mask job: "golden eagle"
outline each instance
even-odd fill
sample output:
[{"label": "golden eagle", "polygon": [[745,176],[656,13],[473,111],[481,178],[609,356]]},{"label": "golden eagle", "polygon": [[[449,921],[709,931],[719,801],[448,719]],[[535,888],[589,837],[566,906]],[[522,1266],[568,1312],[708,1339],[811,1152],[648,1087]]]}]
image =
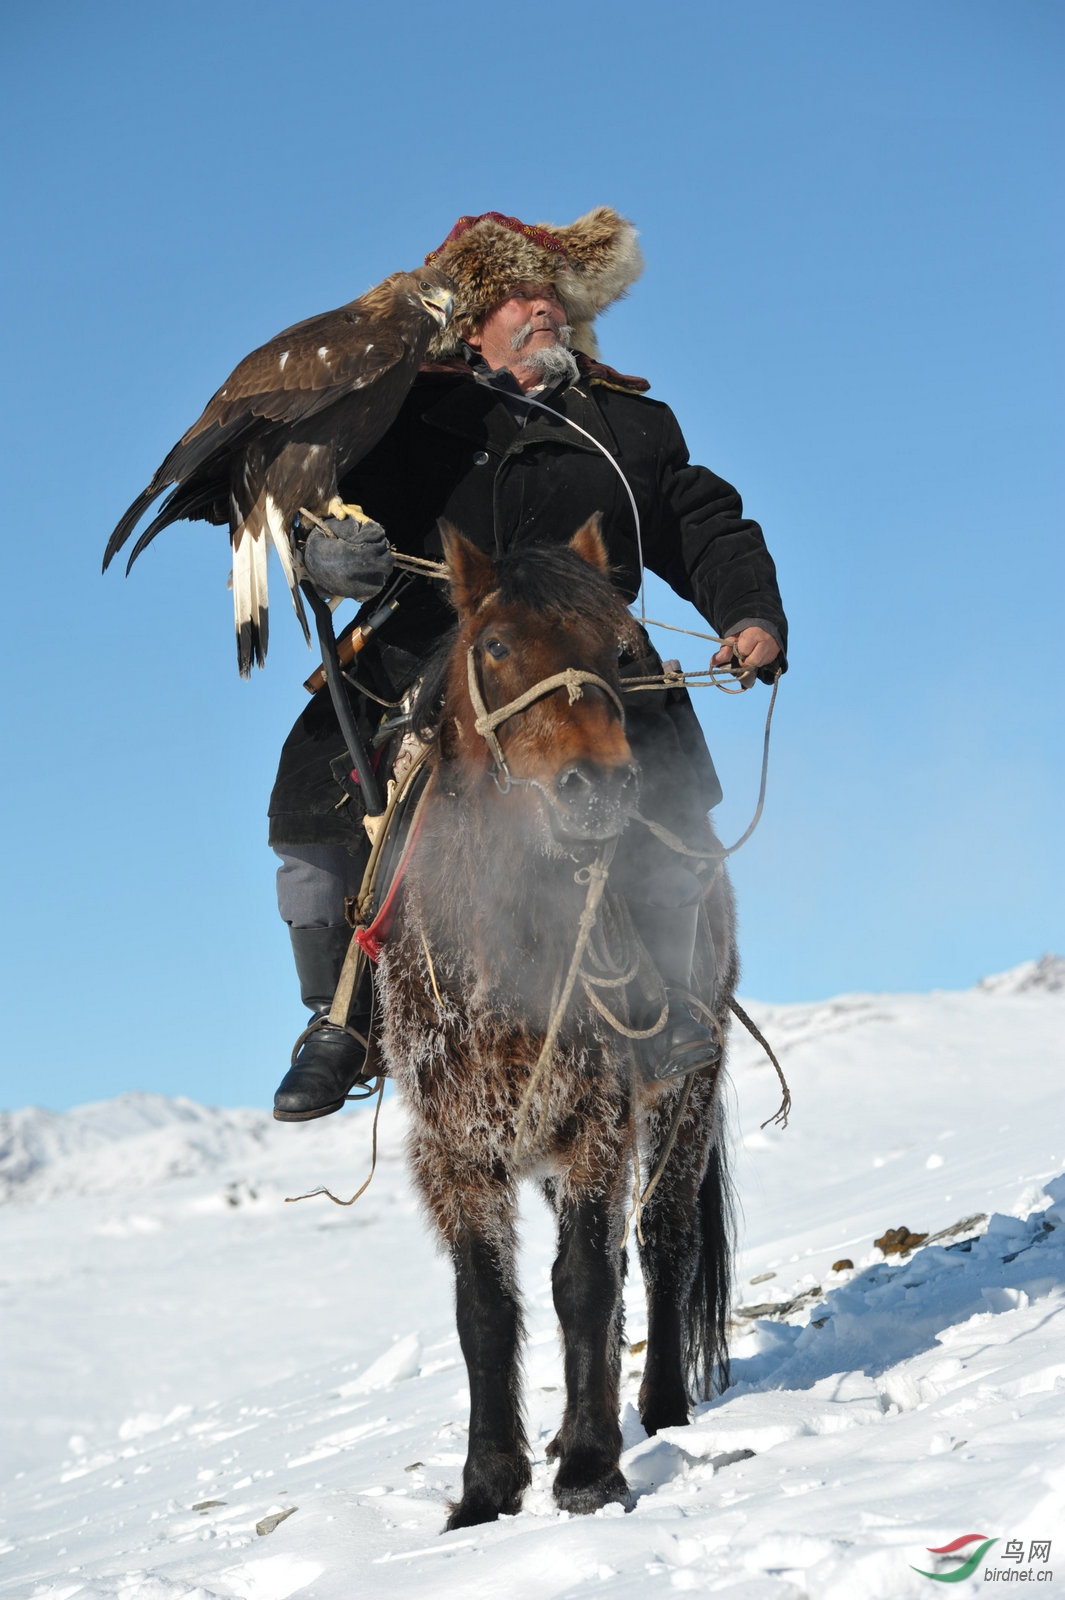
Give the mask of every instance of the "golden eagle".
[{"label": "golden eagle", "polygon": [[155,498],[166,489],[175,486],[132,550],[126,570],[165,525],[184,519],[229,523],[233,555],[233,592],[239,668],[243,677],[265,660],[268,636],[267,555],[269,537],[278,552],[301,624],[307,632],[290,534],[301,507],[315,514],[371,520],[357,507],[345,507],[338,498],[338,480],[376,444],[395,418],[421,364],[432,332],[448,324],[453,310],[453,282],[443,271],[429,267],[415,273],[394,273],[358,299],[288,328],[242,360],[123,516],[108,541],[103,563],[104,571]]}]

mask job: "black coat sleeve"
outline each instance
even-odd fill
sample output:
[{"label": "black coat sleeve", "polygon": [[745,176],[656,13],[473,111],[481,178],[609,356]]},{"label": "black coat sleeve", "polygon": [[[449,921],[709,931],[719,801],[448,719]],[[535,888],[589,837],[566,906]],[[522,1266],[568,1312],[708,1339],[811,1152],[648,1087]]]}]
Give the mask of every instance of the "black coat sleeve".
[{"label": "black coat sleeve", "polygon": [[775,568],[757,521],[744,517],[741,496],[731,485],[706,468],[691,463],[687,446],[673,413],[664,406],[658,457],[657,514],[645,554],[646,563],[683,597],[692,601],[717,634],[724,636],[742,619],[764,619],[777,631],[786,654],[787,623],[777,585]]}]

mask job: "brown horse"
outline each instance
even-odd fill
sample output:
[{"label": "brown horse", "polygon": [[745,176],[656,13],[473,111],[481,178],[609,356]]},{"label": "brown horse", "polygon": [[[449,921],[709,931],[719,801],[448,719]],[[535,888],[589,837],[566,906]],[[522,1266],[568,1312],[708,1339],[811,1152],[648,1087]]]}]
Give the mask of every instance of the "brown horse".
[{"label": "brown horse", "polygon": [[[458,628],[445,647],[435,678],[433,769],[399,916],[380,963],[383,1051],[413,1118],[409,1155],[423,1201],[455,1266],[458,1332],[469,1375],[471,1410],[462,1499],[451,1507],[449,1530],[516,1513],[530,1477],[519,1377],[522,1312],[515,1270],[515,1213],[519,1179],[538,1180],[558,1220],[553,1290],[564,1346],[566,1402],[562,1425],[547,1454],[558,1459],[553,1496],[563,1509],[585,1513],[630,1497],[620,1466],[619,1386],[625,1227],[637,1147],[646,1179],[673,1132],[674,1144],[642,1216],[640,1254],[648,1305],[648,1343],[639,1407],[646,1431],[688,1422],[689,1393],[727,1383],[726,1329],[732,1237],[716,1068],[706,1067],[685,1081],[644,1082],[630,1037],[608,1022],[580,982],[561,1011],[594,863],[627,848],[639,777],[626,736],[618,654],[637,647],[637,629],[610,579],[596,518],[566,545],[531,547],[494,562],[450,529],[443,530]],[[719,860],[706,905],[719,957],[713,1008],[724,1036],[736,974],[731,891]],[[631,978],[631,923],[626,948],[624,908],[607,889],[596,935],[612,921],[617,971]],[[623,990],[599,988],[619,1016]],[[719,855],[708,826],[699,847]],[[558,1037],[542,1061],[545,1037]]]}]

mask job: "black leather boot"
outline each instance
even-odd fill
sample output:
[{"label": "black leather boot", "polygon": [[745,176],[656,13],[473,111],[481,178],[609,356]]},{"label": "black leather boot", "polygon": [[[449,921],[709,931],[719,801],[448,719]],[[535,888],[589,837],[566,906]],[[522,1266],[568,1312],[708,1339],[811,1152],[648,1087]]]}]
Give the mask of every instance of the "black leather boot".
[{"label": "black leather boot", "polygon": [[[274,1118],[283,1121],[310,1120],[340,1110],[353,1085],[363,1080],[367,1048],[349,1032],[326,1021],[353,930],[345,925],[337,927],[289,927],[303,1001],[313,1013],[309,1032],[305,1032],[291,1065],[274,1096]],[[369,1039],[371,983],[367,974],[361,994],[354,998],[348,1025]]]},{"label": "black leather boot", "polygon": [[[692,970],[700,910],[700,903],[666,908],[629,900],[628,905],[635,926],[665,985],[669,1006],[664,1031],[643,1043],[640,1055],[641,1072],[646,1081],[662,1081],[685,1075],[718,1062],[722,1049],[716,1032],[684,998],[684,992],[691,990]],[[713,994],[705,997],[705,1003],[713,1004]]]},{"label": "black leather boot", "polygon": [[715,1031],[700,1020],[700,1015],[686,1001],[683,995],[667,989],[669,1008],[665,1027],[662,1034],[648,1041],[641,1064],[643,1077],[649,1081],[663,1081],[688,1074],[715,1063],[721,1058],[721,1047]]}]

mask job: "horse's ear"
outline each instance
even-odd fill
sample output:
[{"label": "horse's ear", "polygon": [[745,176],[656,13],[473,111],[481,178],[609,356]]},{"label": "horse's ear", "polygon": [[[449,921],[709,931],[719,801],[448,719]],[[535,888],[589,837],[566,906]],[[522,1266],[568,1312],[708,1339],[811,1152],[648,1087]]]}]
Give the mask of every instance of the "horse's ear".
[{"label": "horse's ear", "polygon": [[606,576],[609,571],[609,560],[602,532],[602,514],[596,510],[570,540],[570,548],[601,573]]},{"label": "horse's ear", "polygon": [[450,595],[453,605],[460,614],[472,611],[496,585],[497,576],[494,562],[461,534],[453,525],[441,518],[437,524],[448,569]]}]

